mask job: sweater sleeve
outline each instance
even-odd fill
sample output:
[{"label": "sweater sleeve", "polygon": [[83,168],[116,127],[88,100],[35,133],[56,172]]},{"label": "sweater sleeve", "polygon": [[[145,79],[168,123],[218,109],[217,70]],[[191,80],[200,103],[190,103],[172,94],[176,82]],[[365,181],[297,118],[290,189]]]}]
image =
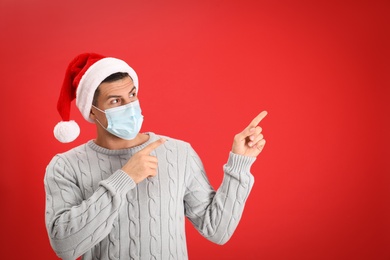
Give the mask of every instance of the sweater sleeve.
[{"label": "sweater sleeve", "polygon": [[99,186],[92,195],[84,201],[82,193],[78,185],[78,181],[72,168],[65,159],[58,155],[52,159],[47,168],[44,181],[46,193],[46,227],[48,232],[51,245],[58,256],[63,259],[75,259],[83,254],[108,235],[112,228],[113,223],[118,214],[118,210],[128,191],[135,187],[135,183],[127,174],[120,170],[118,170],[109,177],[99,183]]},{"label": "sweater sleeve", "polygon": [[201,160],[192,148],[190,148],[187,166],[189,174],[185,199],[185,205],[186,215],[196,228],[204,237],[217,244],[225,244],[231,237],[239,222],[243,212],[245,203],[254,183],[254,178],[250,172],[250,168],[256,158],[252,157],[242,156],[230,152],[228,160],[224,167],[224,177],[221,185],[217,191],[212,188],[206,176]]}]

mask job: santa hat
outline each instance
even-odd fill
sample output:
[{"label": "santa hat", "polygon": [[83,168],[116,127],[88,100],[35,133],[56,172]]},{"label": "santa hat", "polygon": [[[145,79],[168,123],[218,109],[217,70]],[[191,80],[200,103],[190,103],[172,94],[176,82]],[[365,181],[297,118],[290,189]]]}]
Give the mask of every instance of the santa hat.
[{"label": "santa hat", "polygon": [[137,89],[139,88],[137,74],[127,63],[122,60],[116,58],[108,57],[93,53],[83,53],[74,58],[69,65],[66,71],[64,80],[57,105],[57,109],[62,119],[54,128],[54,135],[57,140],[63,143],[73,142],[78,136],[80,132],[80,128],[76,122],[70,119],[70,114],[71,102],[76,98],[76,105],[85,119],[90,122],[94,122],[89,117],[95,91],[104,79],[115,73],[122,72],[128,73]]}]

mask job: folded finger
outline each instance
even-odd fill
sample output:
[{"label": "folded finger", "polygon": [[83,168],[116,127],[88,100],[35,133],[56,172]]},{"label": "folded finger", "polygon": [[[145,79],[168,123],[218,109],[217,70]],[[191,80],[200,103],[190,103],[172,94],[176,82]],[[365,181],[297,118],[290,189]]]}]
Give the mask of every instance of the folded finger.
[{"label": "folded finger", "polygon": [[261,134],[262,130],[262,128],[258,126],[256,127],[255,127],[253,131],[252,132],[252,133],[249,137],[249,139],[253,141],[257,136]]},{"label": "folded finger", "polygon": [[256,145],[262,140],[264,139],[264,136],[262,134],[258,134],[260,135],[255,136],[253,140],[252,140],[247,144],[251,147],[252,147]]},{"label": "folded finger", "polygon": [[261,151],[264,147],[266,143],[266,140],[264,139],[261,140],[254,146]]}]

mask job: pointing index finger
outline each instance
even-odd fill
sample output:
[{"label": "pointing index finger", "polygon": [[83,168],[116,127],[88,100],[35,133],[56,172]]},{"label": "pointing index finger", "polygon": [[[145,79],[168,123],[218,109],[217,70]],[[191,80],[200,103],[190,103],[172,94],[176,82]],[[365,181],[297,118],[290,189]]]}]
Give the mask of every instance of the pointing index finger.
[{"label": "pointing index finger", "polygon": [[249,128],[255,127],[265,118],[268,113],[267,111],[263,111],[253,119],[249,126]]},{"label": "pointing index finger", "polygon": [[149,155],[150,153],[166,141],[166,139],[162,138],[159,139],[149,144],[144,148],[140,151],[141,153]]}]

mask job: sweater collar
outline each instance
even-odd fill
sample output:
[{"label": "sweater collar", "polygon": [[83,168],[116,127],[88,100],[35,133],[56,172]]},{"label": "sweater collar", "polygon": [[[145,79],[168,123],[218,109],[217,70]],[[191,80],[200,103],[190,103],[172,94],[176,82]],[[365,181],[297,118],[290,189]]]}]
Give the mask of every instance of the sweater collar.
[{"label": "sweater collar", "polygon": [[157,135],[152,132],[148,132],[144,134],[149,135],[149,139],[145,142],[137,146],[129,148],[116,150],[112,150],[102,147],[98,145],[92,140],[88,141],[87,146],[91,149],[99,153],[109,155],[124,155],[133,154],[141,150],[154,141],[157,140]]}]

